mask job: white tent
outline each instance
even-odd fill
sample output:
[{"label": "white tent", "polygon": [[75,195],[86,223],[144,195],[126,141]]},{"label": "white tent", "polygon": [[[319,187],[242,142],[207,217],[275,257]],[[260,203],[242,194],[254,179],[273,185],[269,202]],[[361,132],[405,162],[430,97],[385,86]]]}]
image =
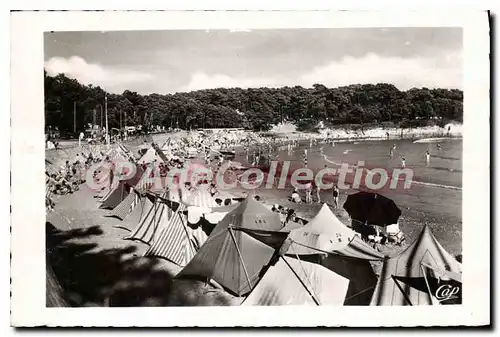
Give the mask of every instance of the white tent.
[{"label": "white tent", "polygon": [[335,305],[339,306],[343,305],[348,288],[349,280],[320,265],[287,257],[279,257],[278,262],[273,266],[269,267],[265,274],[243,303],[244,306],[254,305],[261,306],[294,305]]}]

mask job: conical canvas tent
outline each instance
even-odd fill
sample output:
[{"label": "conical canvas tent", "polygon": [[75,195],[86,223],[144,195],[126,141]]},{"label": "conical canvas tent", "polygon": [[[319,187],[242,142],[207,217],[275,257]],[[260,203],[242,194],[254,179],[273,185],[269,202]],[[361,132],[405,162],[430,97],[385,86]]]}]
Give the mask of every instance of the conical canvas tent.
[{"label": "conical canvas tent", "polygon": [[[355,232],[350,229],[340,222],[327,205],[325,203],[315,217],[306,225],[296,229],[290,230],[289,239],[296,243],[294,247],[296,254],[317,254],[318,251],[329,252],[344,248],[348,243],[355,236]],[[307,247],[312,247],[312,249]]]},{"label": "conical canvas tent", "polygon": [[320,211],[309,223],[302,227],[291,231],[288,238],[289,247],[286,251],[288,255],[297,257],[303,260],[319,263],[330,270],[350,280],[344,305],[368,305],[370,301],[377,278],[369,261],[380,261],[384,259],[383,255],[375,250],[366,243],[353,231],[340,222],[325,203]]},{"label": "conical canvas tent", "polygon": [[127,184],[122,181],[120,181],[117,186],[103,201],[100,207],[100,208],[107,209],[113,209],[117,206],[128,196],[130,192],[130,188]]},{"label": "conical canvas tent", "polygon": [[263,277],[241,305],[247,306],[251,305],[264,306],[291,305],[335,305],[339,306],[343,305],[346,296],[349,280],[320,265],[287,257],[279,257],[278,263],[268,269]]},{"label": "conical canvas tent", "polygon": [[462,268],[460,263],[442,247],[431,232],[429,227],[426,225],[417,239],[406,249],[396,257],[390,258],[385,261],[380,274],[379,279],[372,298],[371,305],[391,305],[395,306],[412,305],[428,305],[437,304],[440,298],[436,298],[435,285],[439,283],[435,276],[429,275],[427,269],[442,270],[450,272],[454,274],[461,274]]},{"label": "conical canvas tent", "polygon": [[[152,205],[143,215],[139,223],[132,233],[124,239],[137,240],[150,245],[154,240],[156,240],[160,232],[162,225],[168,224],[168,208],[164,203],[159,201],[160,199],[157,195],[149,194],[145,197],[149,199]],[[161,196],[165,199],[166,194]]]},{"label": "conical canvas tent", "polygon": [[154,148],[150,147],[146,152],[137,162],[139,164],[147,164],[151,163],[155,161],[160,162],[162,162],[162,160],[157,154]]},{"label": "conical canvas tent", "polygon": [[233,211],[227,214],[224,218],[215,228],[206,242],[187,266],[179,273],[178,277],[196,276],[214,280],[233,293],[240,296],[251,291],[260,278],[264,266],[268,264],[275,252],[273,248],[261,242],[245,232],[237,229],[278,230],[282,227],[278,215],[272,212],[253,198],[249,197],[244,201]]}]

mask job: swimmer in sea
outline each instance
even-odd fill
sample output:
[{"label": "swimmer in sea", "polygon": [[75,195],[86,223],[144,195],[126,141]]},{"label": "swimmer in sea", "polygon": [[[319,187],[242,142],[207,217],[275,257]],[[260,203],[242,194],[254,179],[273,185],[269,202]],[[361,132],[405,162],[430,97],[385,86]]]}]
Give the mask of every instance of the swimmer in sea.
[{"label": "swimmer in sea", "polygon": [[442,149],[441,144],[437,144],[437,148],[440,152]]}]

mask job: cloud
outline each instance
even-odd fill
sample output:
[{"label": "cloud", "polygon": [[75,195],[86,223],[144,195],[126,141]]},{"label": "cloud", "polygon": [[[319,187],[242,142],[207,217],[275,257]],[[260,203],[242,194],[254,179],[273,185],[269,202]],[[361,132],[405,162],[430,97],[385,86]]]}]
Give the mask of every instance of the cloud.
[{"label": "cloud", "polygon": [[359,83],[363,84],[384,82],[393,84],[401,90],[405,90],[414,87],[462,88],[463,73],[462,66],[462,53],[455,53],[433,58],[416,58],[382,57],[375,54],[368,54],[361,58],[346,57],[338,61],[329,63],[325,66],[318,67],[300,77],[299,81],[302,85],[309,86],[315,83],[321,83],[327,86],[333,87]]},{"label": "cloud", "polygon": [[439,56],[435,58],[414,58],[384,57],[371,53],[359,58],[345,57],[337,61],[332,61],[323,66],[316,67],[297,76],[289,76],[282,74],[275,77],[268,76],[254,77],[231,76],[226,74],[210,74],[199,72],[192,75],[188,84],[181,88],[180,91],[189,91],[222,87],[226,88],[235,87],[247,88],[291,86],[299,85],[309,87],[316,83],[320,83],[330,87],[346,86],[352,84],[365,84],[388,83],[393,84],[401,90],[405,90],[416,87],[462,88],[463,71],[462,66],[462,53],[453,53]]},{"label": "cloud", "polygon": [[97,64],[87,63],[85,59],[77,56],[73,56],[69,58],[53,57],[45,62],[45,68],[49,76],[55,76],[62,73],[69,77],[77,80],[81,83],[87,85],[89,84],[101,86],[107,90],[118,93],[120,93],[127,89],[130,89],[130,85],[135,83],[149,81],[154,77],[150,74],[136,71],[105,67]]},{"label": "cloud", "polygon": [[211,74],[211,75],[201,72],[197,72],[192,75],[188,84],[180,89],[181,92],[193,91],[198,90],[214,88],[231,88],[235,87],[248,88],[265,87],[263,86],[272,87],[281,86],[278,80],[272,78],[262,77],[234,77],[223,74]]}]

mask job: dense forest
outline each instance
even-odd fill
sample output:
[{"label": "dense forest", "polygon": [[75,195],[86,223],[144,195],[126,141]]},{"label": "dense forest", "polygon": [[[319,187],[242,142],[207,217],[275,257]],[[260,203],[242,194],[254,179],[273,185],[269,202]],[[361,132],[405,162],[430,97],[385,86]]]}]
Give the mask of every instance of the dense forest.
[{"label": "dense forest", "polygon": [[375,84],[353,85],[335,88],[328,88],[321,84],[316,84],[311,88],[295,87],[245,89],[237,88],[224,88],[201,90],[186,93],[141,95],[127,90],[120,94],[107,93],[98,86],[80,84],[77,80],[69,78],[62,74],[52,77],[44,73],[45,106],[45,118],[47,126],[56,127],[63,132],[72,132],[75,124],[77,132],[85,129],[87,123],[101,123],[102,111],[105,107],[105,96],[107,96],[108,124],[110,128],[118,128],[122,119],[122,125],[134,126],[141,125],[147,128],[153,125],[185,129],[233,127],[242,127],[255,130],[267,130],[273,125],[284,121],[295,123],[299,129],[307,129],[315,126],[320,120],[326,125],[331,125],[388,123],[403,127],[424,125],[428,123],[444,123],[448,121],[462,121],[463,113],[463,92],[458,90],[415,88],[402,92],[392,85],[383,83]]}]

